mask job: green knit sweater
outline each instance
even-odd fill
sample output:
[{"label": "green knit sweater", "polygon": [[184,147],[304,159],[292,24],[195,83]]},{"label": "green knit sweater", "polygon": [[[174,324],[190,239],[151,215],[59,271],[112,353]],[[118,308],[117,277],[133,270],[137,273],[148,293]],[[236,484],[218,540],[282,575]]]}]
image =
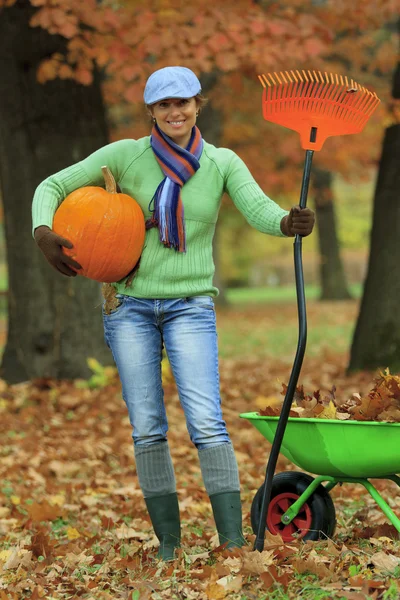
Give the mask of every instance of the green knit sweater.
[{"label": "green knit sweater", "polygon": [[[213,285],[214,265],[212,253],[212,242],[223,193],[227,193],[251,226],[262,232],[277,236],[283,236],[280,227],[281,219],[289,213],[282,209],[261,190],[244,163],[233,151],[204,142],[204,147],[200,162],[200,168],[182,188],[186,234],[186,253],[180,253],[163,245],[159,240],[158,228],[147,230],[140,266],[130,286],[125,289],[125,279],[115,283],[118,292],[141,298],[176,298],[197,295],[218,296],[218,289]],[[36,189],[32,207],[33,230],[42,225],[52,226],[54,215],[58,207],[68,194],[83,186],[104,186],[101,166],[108,165],[122,192],[131,196],[139,203],[146,219],[151,216],[149,204],[158,185],[163,180],[163,174],[150,146],[150,136],[138,140],[128,139],[115,142],[99,149],[84,160],[45,179]]]}]

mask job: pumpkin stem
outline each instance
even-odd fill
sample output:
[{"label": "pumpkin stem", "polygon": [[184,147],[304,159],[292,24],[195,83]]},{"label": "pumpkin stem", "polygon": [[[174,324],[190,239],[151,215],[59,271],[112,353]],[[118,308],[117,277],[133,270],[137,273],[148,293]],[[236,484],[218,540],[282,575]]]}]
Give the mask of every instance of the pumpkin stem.
[{"label": "pumpkin stem", "polygon": [[113,193],[117,193],[117,185],[111,171],[110,170],[107,166],[102,166],[101,168],[103,175],[107,192],[113,194]]}]

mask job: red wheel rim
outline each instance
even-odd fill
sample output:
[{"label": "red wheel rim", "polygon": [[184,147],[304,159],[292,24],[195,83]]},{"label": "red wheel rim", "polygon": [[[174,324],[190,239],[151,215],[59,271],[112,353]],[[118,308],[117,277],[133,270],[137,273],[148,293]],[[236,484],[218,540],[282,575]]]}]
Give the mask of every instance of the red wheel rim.
[{"label": "red wheel rim", "polygon": [[296,539],[304,537],[311,527],[312,521],[312,514],[309,506],[306,502],[300,510],[297,516],[288,524],[281,523],[281,517],[300,496],[289,492],[285,492],[273,497],[270,502],[266,521],[268,530],[274,535],[278,534],[282,537],[283,541],[293,541],[294,534],[296,534]]}]

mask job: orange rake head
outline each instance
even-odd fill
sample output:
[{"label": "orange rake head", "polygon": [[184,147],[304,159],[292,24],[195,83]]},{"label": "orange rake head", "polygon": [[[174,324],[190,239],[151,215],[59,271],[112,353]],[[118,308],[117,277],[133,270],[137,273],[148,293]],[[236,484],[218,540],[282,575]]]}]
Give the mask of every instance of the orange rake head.
[{"label": "orange rake head", "polygon": [[304,149],[319,151],[328,137],[333,136],[357,133],[361,132],[370,117],[380,102],[376,94],[359,85],[351,79],[331,73],[323,73],[319,71],[294,70],[258,76],[264,88],[263,93],[263,113],[264,119],[279,124],[296,131],[300,134],[301,144]]}]

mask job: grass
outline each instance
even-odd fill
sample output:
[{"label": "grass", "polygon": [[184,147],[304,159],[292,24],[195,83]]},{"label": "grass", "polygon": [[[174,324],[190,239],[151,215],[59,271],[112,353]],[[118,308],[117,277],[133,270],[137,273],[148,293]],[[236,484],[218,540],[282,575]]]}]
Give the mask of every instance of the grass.
[{"label": "grass", "polygon": [[[237,288],[227,290],[227,297],[230,304],[227,308],[217,306],[217,317],[219,352],[221,358],[266,357],[280,358],[291,361],[296,350],[298,337],[298,321],[296,301],[296,290],[294,286],[270,288]],[[319,302],[320,288],[314,285],[307,285],[305,289],[308,328],[307,337],[307,355],[315,356],[327,349],[336,353],[347,352],[350,346],[355,322],[358,300],[361,294],[361,285],[350,286],[354,300],[342,302]],[[6,297],[0,297],[0,319],[7,320]],[[1,342],[5,343],[6,322],[3,322],[1,329],[4,333]],[[0,356],[3,351],[0,345]]]},{"label": "grass", "polygon": [[8,287],[8,277],[7,266],[5,262],[0,262],[0,291],[7,291]]},{"label": "grass", "polygon": [[[285,358],[289,355],[295,353],[298,337],[298,331],[295,325],[281,326],[276,328],[268,327],[260,327],[255,330],[249,330],[244,338],[235,329],[219,328],[219,351],[221,358],[233,358],[254,356],[279,357]],[[308,352],[309,356],[315,356],[326,349],[339,353],[347,351],[351,342],[353,327],[352,323],[338,327],[324,323],[309,329],[307,338]]]},{"label": "grass", "polygon": [[[229,302],[236,305],[243,304],[281,302],[291,302],[296,300],[296,289],[294,285],[292,286],[271,287],[249,288],[235,288],[227,290],[226,295]],[[306,300],[316,300],[320,297],[321,289],[319,285],[305,285],[305,294]],[[349,286],[349,290],[354,298],[360,298],[362,290],[362,285],[358,283]]]},{"label": "grass", "polygon": [[[298,336],[298,318],[295,286],[275,288],[244,288],[227,290],[227,296],[230,304],[228,308],[217,307],[217,317],[219,341],[219,350],[221,358],[258,357],[272,357],[290,360],[296,351]],[[306,289],[307,330],[307,352],[311,357],[327,350],[337,353],[347,352],[350,346],[357,312],[358,300],[361,293],[361,286],[354,285],[351,290],[354,299],[342,302],[319,302],[320,287],[308,285]]]}]

